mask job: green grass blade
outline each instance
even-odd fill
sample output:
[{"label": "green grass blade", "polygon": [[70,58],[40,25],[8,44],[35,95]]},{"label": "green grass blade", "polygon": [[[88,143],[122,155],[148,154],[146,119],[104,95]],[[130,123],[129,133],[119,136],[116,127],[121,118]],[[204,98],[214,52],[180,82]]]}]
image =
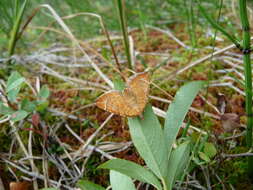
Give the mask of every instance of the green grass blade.
[{"label": "green grass blade", "polygon": [[18,31],[19,33],[21,23],[25,10],[25,9],[27,5],[27,0],[25,0],[19,9],[15,19],[13,27],[11,31],[9,43],[8,48],[8,52],[9,56],[13,55],[14,51],[17,41]]},{"label": "green grass blade", "polygon": [[156,116],[153,112],[151,105],[147,105],[147,106],[143,114],[144,120],[138,117],[132,118],[128,118],[128,122],[132,139],[136,148],[141,156],[145,161],[148,167],[162,180],[166,175],[167,169],[168,153],[168,149],[166,146],[164,134],[160,124]]},{"label": "green grass blade", "polygon": [[9,32],[10,32],[13,25],[13,14],[14,14],[11,8],[14,7],[13,2],[12,0],[1,0],[0,3],[0,30],[3,31],[8,37]]}]

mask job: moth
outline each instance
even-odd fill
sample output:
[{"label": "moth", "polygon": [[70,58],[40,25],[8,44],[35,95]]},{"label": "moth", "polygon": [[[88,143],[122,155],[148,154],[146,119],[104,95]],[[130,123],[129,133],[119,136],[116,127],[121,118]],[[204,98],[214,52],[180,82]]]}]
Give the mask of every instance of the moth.
[{"label": "moth", "polygon": [[100,96],[96,101],[96,106],[104,110],[121,116],[130,117],[141,115],[148,101],[148,97],[150,88],[150,77],[148,72],[141,72],[143,73],[138,73],[129,78],[126,87],[123,91],[113,90],[107,92]]}]

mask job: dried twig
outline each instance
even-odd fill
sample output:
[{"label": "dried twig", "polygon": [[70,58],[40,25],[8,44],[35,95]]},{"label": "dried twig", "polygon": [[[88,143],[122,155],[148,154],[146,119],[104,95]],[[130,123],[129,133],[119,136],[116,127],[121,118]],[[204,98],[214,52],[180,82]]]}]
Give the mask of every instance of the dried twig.
[{"label": "dried twig", "polygon": [[245,157],[249,157],[253,156],[253,153],[247,152],[247,153],[233,154],[223,154],[225,153],[221,154],[222,157],[227,158],[232,158]]},{"label": "dried twig", "polygon": [[110,114],[107,118],[101,125],[88,139],[84,145],[80,148],[79,149],[76,153],[74,157],[75,158],[82,152],[83,152],[92,141],[103,128],[108,122],[112,117],[114,114]]}]

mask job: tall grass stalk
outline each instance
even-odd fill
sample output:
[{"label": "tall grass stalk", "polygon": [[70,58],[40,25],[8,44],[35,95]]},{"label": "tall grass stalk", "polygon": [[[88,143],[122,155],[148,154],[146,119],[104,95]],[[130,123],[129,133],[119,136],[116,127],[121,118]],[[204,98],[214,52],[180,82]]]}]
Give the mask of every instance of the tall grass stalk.
[{"label": "tall grass stalk", "polygon": [[[252,104],[252,76],[251,63],[250,54],[251,50],[250,43],[250,28],[249,21],[247,13],[247,1],[245,0],[239,0],[239,9],[241,22],[243,33],[243,42],[242,46],[243,58],[244,67],[245,83],[246,103],[246,113],[248,117],[247,120],[247,128],[246,141],[248,148],[252,148],[252,129],[253,125]],[[250,177],[253,177],[253,157],[249,157],[248,160],[248,172]]]},{"label": "tall grass stalk", "polygon": [[25,0],[20,6],[20,4],[19,0],[16,0],[15,3],[15,7],[13,20],[14,19],[12,28],[10,32],[10,38],[8,46],[8,54],[9,56],[13,55],[17,41],[18,41],[18,34],[20,30],[21,23],[25,10],[25,9],[27,5],[27,0]]},{"label": "tall grass stalk", "polygon": [[[186,9],[186,13],[188,28],[189,35],[191,40],[192,47],[196,47],[197,44],[195,32],[195,25],[194,8],[194,3],[196,3],[192,0],[190,0],[190,2],[186,1],[188,0],[185,0],[184,2]],[[190,4],[190,5],[189,7],[189,2]]]},{"label": "tall grass stalk", "polygon": [[120,23],[123,36],[123,38],[125,49],[125,53],[127,58],[128,64],[128,68],[131,69],[132,69],[132,62],[130,50],[128,34],[127,25],[127,21],[125,13],[125,5],[124,0],[115,0],[116,4],[118,8],[118,14]]}]

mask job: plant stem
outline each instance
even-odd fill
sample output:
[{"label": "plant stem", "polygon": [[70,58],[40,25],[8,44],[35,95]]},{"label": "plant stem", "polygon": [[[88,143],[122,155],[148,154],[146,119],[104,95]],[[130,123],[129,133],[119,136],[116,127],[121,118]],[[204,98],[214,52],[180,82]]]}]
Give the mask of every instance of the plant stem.
[{"label": "plant stem", "polygon": [[116,0],[117,2],[119,17],[121,28],[123,34],[123,38],[125,49],[125,51],[128,63],[128,68],[131,69],[132,69],[132,64],[130,50],[129,45],[129,41],[127,27],[127,20],[125,14],[124,0]]},{"label": "plant stem", "polygon": [[166,181],[164,180],[166,179],[161,179],[162,184],[163,186],[163,190],[168,190]]},{"label": "plant stem", "polygon": [[[252,128],[253,124],[252,105],[252,73],[251,68],[250,51],[251,47],[250,46],[250,27],[247,12],[247,7],[246,0],[239,0],[239,5],[240,17],[242,26],[243,34],[243,57],[244,67],[245,83],[246,103],[246,113],[248,117],[247,120],[247,128],[246,141],[248,148],[252,148]],[[251,178],[253,175],[253,157],[249,157],[248,160],[248,173]]]}]

